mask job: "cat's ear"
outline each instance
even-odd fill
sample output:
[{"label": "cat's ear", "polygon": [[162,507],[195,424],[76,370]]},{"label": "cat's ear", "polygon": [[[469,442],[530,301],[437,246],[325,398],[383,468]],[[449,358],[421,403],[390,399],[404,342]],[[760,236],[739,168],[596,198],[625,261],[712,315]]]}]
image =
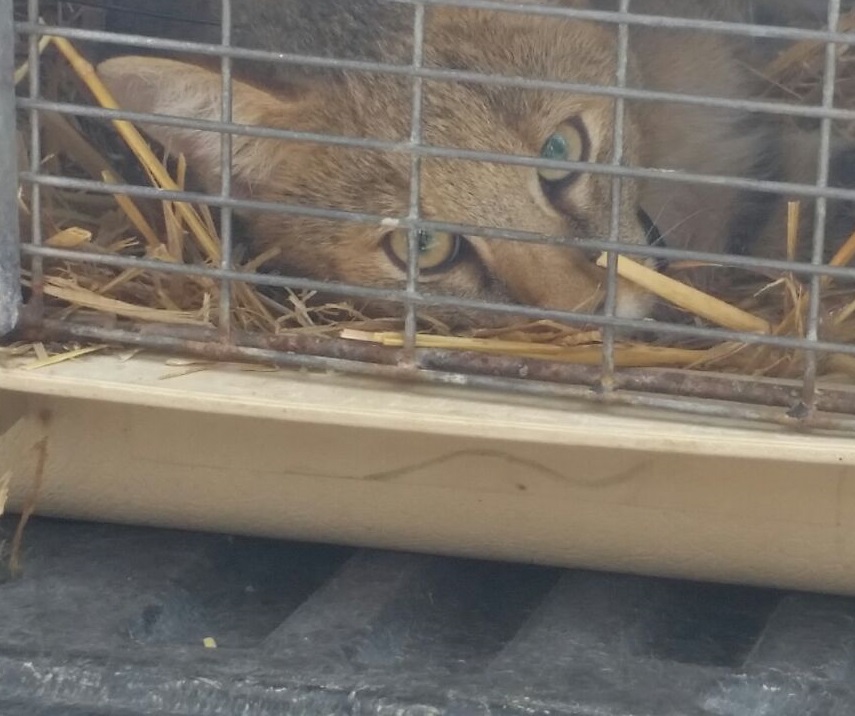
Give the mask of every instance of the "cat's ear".
[{"label": "cat's ear", "polygon": [[[162,58],[125,56],[107,60],[98,66],[97,73],[115,98],[120,108],[125,110],[213,121],[220,121],[222,117],[222,80],[218,73],[193,64]],[[214,132],[145,123],[141,127],[171,153],[185,155],[190,166],[211,191],[219,185],[221,154],[221,134]],[[291,95],[275,96],[246,83],[234,79],[232,89],[232,122],[236,124],[281,127],[289,127],[289,117],[295,117],[305,106],[305,93],[295,92]],[[256,182],[264,182],[280,159],[283,146],[280,142],[233,134],[233,171],[236,181],[246,187]]]}]

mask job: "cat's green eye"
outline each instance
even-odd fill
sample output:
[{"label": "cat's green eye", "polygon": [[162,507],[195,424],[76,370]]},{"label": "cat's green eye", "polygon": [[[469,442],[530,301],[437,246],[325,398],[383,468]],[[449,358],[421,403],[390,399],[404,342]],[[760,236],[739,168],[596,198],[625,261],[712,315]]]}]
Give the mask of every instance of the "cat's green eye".
[{"label": "cat's green eye", "polygon": [[[436,232],[420,231],[418,235],[418,248],[419,252],[418,265],[421,273],[436,273],[444,271],[451,267],[458,258],[463,240],[461,236],[444,232]],[[404,230],[396,230],[385,235],[383,239],[383,246],[388,256],[401,270],[406,271],[408,252],[408,232]]]},{"label": "cat's green eye", "polygon": [[[589,140],[581,120],[570,120],[561,124],[553,134],[549,136],[542,146],[540,154],[541,158],[559,161],[579,162],[587,161],[589,149]],[[550,183],[563,182],[577,175],[578,171],[561,169],[539,168],[538,173],[543,181]]]}]

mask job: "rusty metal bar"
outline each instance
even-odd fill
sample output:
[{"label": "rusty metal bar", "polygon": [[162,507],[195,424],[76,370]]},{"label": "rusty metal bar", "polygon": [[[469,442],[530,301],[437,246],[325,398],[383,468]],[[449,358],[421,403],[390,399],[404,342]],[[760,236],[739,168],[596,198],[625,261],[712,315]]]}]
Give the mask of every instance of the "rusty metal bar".
[{"label": "rusty metal bar", "polygon": [[[211,361],[267,363],[280,366],[339,371],[375,377],[517,392],[547,397],[593,400],[609,404],[663,409],[702,416],[765,422],[801,429],[855,431],[855,419],[837,416],[833,413],[855,414],[855,391],[823,389],[818,395],[817,413],[792,418],[787,409],[800,392],[797,384],[762,385],[749,379],[667,370],[620,370],[615,375],[621,391],[605,394],[591,389],[599,382],[600,368],[474,353],[428,350],[415,351],[415,366],[399,365],[403,351],[339,339],[300,335],[266,336],[234,333],[240,344],[219,343],[216,331],[183,327],[150,325],[126,330],[51,319],[24,325],[18,337],[29,340],[84,341],[152,348],[159,351],[195,356]],[[755,403],[758,407],[749,407],[743,403]]]}]

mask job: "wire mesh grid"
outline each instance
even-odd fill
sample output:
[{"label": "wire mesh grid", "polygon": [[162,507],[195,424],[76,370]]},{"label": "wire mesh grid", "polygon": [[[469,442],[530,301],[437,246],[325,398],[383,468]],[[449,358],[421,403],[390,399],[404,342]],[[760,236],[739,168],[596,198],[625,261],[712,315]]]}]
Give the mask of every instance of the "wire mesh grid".
[{"label": "wire mesh grid", "polygon": [[[795,425],[850,429],[855,423],[855,394],[843,385],[818,384],[818,363],[826,355],[855,356],[855,344],[822,337],[822,297],[826,280],[853,281],[853,269],[827,260],[826,218],[830,201],[855,201],[855,189],[830,184],[834,122],[855,122],[855,109],[835,106],[839,54],[855,37],[840,27],[842,0],[816,0],[814,10],[822,6],[823,26],[811,28],[634,12],[631,0],[620,0],[610,9],[595,9],[586,3],[543,4],[489,0],[389,0],[389,4],[408,7],[412,13],[411,63],[248,48],[233,42],[233,9],[241,0],[219,0],[219,41],[205,42],[44,23],[40,0],[27,0],[25,16],[14,19],[13,0],[0,0],[0,43],[5,81],[14,69],[10,39],[28,43],[28,91],[18,96],[7,80],[0,96],[0,167],[12,167],[16,161],[13,110],[27,118],[29,167],[0,173],[0,197],[5,216],[18,201],[18,181],[26,188],[30,215],[41,216],[43,191],[52,188],[211,206],[219,210],[219,251],[212,261],[193,264],[47,245],[41,221],[33,220],[23,243],[8,221],[0,235],[0,288],[20,285],[18,255],[23,253],[30,277],[22,323],[28,335],[58,339],[115,342],[230,360],[249,360],[549,395],[558,395]],[[817,181],[800,183],[776,177],[727,176],[630,164],[624,155],[627,102],[667,103],[816,122]],[[813,235],[809,263],[787,258],[765,258],[622,240],[622,198],[627,181],[646,181],[705,187],[722,187],[813,202]],[[431,143],[424,137],[425,84],[432,81],[602,97],[612,102],[612,151],[602,157],[567,159]],[[699,31],[725,37],[818,43],[824,47],[819,103],[677,92],[629,85],[631,31],[635,28]],[[618,254],[641,260],[691,261],[798,276],[806,289],[805,325],[801,335],[741,331],[698,322],[672,322],[620,315],[618,303]],[[427,159],[478,162],[538,171],[581,172],[609,179],[609,222],[606,232],[555,236],[508,226],[471,225],[423,215],[423,164]],[[614,29],[615,70],[608,84],[570,77],[530,77],[425,63],[426,14],[445,6],[601,25]],[[425,291],[418,261],[425,232],[533,245],[568,246],[607,257],[604,298],[598,313]],[[219,115],[216,119],[167,115],[47,99],[43,94],[42,39],[46,37],[212,59],[217,63],[221,85]],[[405,78],[411,85],[410,134],[401,140],[248,124],[234,119],[234,62],[267,62],[274,66]],[[49,173],[44,167],[42,112],[213,132],[220,136],[219,191],[209,193],[181,188],[168,189]],[[394,215],[270,201],[234,191],[235,142],[245,137],[406,155],[410,159],[407,211]],[[406,231],[406,271],[400,286],[362,285],[295,275],[248,273],[235,265],[235,212],[255,211]],[[166,276],[204,277],[219,283],[217,318],[210,328],[134,324],[104,327],[104,321],[68,320],[46,312],[43,293],[46,262],[58,260],[121,269],[147,270]],[[232,303],[237,284],[301,291],[314,291],[346,299],[390,302],[399,306],[404,318],[402,346],[394,348],[298,333],[258,334],[233,326]],[[417,337],[419,313],[433,309],[484,312],[500,316],[590,326],[602,331],[602,354],[593,365],[419,347]],[[629,331],[651,333],[665,339],[719,341],[801,352],[805,356],[799,382],[659,368],[622,368],[616,360],[616,341]],[[15,297],[0,291],[0,332],[10,328],[17,313]]]}]

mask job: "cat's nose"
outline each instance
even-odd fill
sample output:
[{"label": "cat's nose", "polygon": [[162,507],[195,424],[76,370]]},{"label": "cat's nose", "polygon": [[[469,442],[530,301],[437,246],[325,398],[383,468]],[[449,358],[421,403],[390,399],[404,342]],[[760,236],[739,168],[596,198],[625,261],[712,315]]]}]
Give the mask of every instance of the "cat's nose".
[{"label": "cat's nose", "polygon": [[[646,243],[650,246],[665,247],[665,243],[664,238],[655,223],[647,213],[642,209],[638,209],[637,216],[645,235]],[[659,272],[663,271],[668,267],[669,263],[667,259],[658,257],[651,257],[642,261],[651,268]],[[583,254],[591,262],[596,263],[603,252],[599,249],[580,248]]]},{"label": "cat's nose", "polygon": [[587,260],[592,263],[596,263],[599,258],[603,253],[601,249],[581,248],[581,252]]}]

